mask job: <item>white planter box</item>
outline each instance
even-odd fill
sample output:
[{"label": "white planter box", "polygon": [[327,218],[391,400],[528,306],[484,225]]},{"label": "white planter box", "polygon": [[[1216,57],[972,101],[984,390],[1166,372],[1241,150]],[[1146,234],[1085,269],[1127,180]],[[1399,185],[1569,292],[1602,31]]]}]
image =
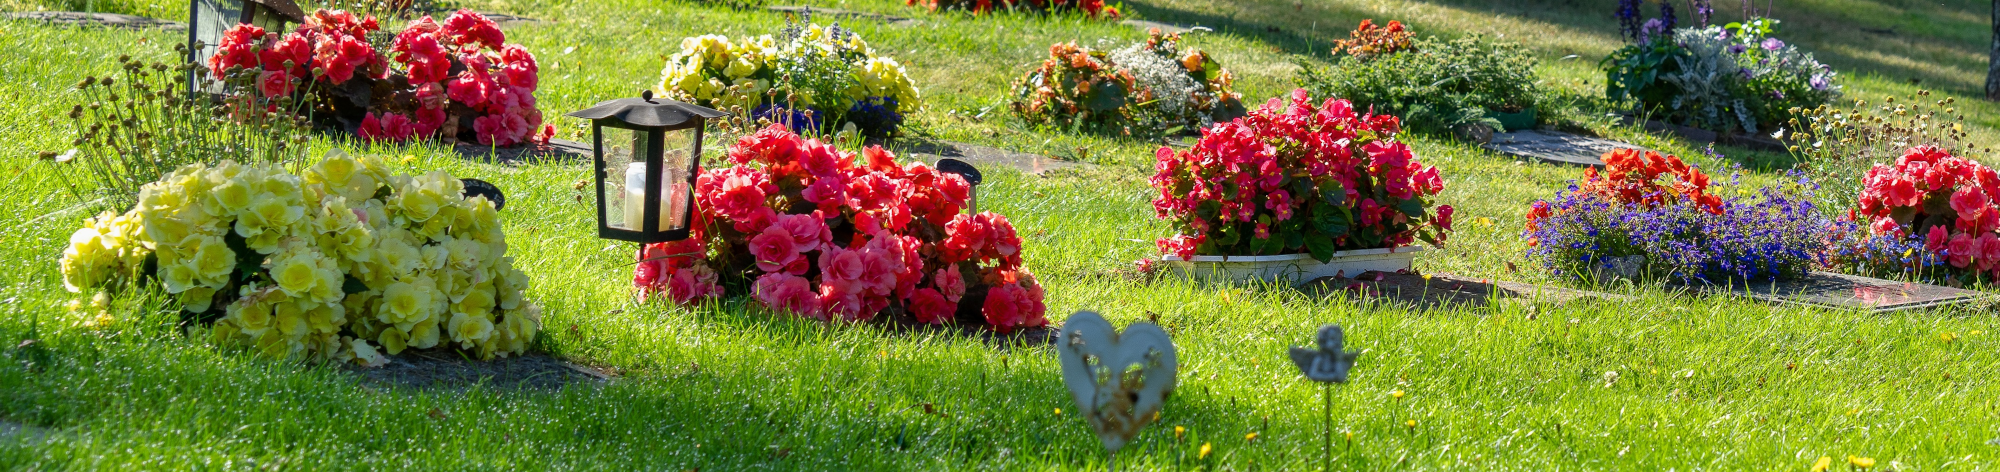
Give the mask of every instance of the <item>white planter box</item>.
[{"label": "white planter box", "polygon": [[1277,282],[1295,284],[1313,280],[1322,277],[1339,275],[1353,277],[1369,271],[1393,272],[1411,268],[1415,254],[1424,250],[1423,246],[1408,246],[1390,249],[1365,249],[1336,252],[1326,264],[1314,260],[1310,254],[1295,254],[1260,256],[1195,256],[1192,261],[1186,261],[1172,255],[1163,256],[1162,261],[1177,272],[1197,280],[1241,283],[1251,281]]}]

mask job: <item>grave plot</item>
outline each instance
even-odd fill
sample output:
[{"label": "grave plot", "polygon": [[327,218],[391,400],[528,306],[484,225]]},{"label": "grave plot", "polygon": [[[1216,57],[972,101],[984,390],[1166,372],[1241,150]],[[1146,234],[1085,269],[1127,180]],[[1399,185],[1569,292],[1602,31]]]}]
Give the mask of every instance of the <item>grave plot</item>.
[{"label": "grave plot", "polygon": [[1880,312],[1889,312],[1993,301],[1991,296],[1977,291],[1911,282],[1903,282],[1828,272],[1813,272],[1809,276],[1796,280],[1729,286],[1711,286],[1708,290],[1739,295],[1774,303],[1852,309]]},{"label": "grave plot", "polygon": [[1645,149],[1628,143],[1555,131],[1533,130],[1524,130],[1515,132],[1495,134],[1490,142],[1483,145],[1487,149],[1504,154],[1551,163],[1595,167],[1603,167],[1601,155],[1619,149]]},{"label": "grave plot", "polygon": [[1371,301],[1380,301],[1425,310],[1486,306],[1508,300],[1565,305],[1578,302],[1616,302],[1632,300],[1629,296],[1565,288],[1486,279],[1474,279],[1445,274],[1428,276],[1410,273],[1370,271],[1351,277],[1334,276],[1315,279],[1299,285],[1299,291],[1315,296],[1323,296],[1345,291]]}]

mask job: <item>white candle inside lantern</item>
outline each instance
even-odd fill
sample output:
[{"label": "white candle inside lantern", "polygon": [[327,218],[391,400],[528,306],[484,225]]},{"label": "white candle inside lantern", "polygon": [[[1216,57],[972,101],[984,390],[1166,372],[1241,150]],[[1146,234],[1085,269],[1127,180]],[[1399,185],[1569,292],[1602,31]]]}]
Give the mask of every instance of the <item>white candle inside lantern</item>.
[{"label": "white candle inside lantern", "polygon": [[[626,227],[634,229],[643,228],[647,185],[646,176],[646,164],[642,162],[634,162],[629,165],[626,172],[626,187],[624,211]],[[683,218],[681,208],[675,203],[685,201],[687,197],[687,184],[679,175],[678,169],[662,169],[662,177],[667,184],[666,196],[659,201],[660,209],[660,221],[654,230],[663,231],[670,227],[676,227],[673,223]]]}]

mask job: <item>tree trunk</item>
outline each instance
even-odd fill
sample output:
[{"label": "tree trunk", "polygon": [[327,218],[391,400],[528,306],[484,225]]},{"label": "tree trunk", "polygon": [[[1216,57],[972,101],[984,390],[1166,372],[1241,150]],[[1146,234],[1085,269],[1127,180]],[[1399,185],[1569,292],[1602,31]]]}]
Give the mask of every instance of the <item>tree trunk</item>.
[{"label": "tree trunk", "polygon": [[2000,100],[2000,0],[1994,0],[1992,14],[1993,37],[1989,57],[1989,71],[1986,83],[1986,99],[1991,100]]}]

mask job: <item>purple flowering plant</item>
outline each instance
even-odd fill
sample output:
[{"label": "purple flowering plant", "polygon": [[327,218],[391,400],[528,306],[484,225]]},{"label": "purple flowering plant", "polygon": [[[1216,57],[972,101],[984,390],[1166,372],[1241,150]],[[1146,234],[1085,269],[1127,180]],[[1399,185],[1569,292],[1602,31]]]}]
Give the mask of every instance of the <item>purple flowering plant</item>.
[{"label": "purple flowering plant", "polygon": [[1615,101],[1632,100],[1640,108],[1665,121],[1721,132],[1773,134],[1795,117],[1793,109],[1812,109],[1841,96],[1831,68],[1817,61],[1812,54],[1773,36],[1779,21],[1763,17],[1726,25],[1681,28],[1663,36],[1646,34],[1648,43],[1637,43],[1613,53],[1604,63],[1607,79],[1607,97]]},{"label": "purple flowering plant", "polygon": [[1710,187],[1718,193],[1734,190],[1740,195],[1723,201],[1719,211],[1707,210],[1694,201],[1672,201],[1658,206],[1624,202],[1596,193],[1581,191],[1574,181],[1553,199],[1537,202],[1535,212],[1547,215],[1523,234],[1532,244],[1526,255],[1558,275],[1589,279],[1617,270],[1639,256],[1637,278],[1689,283],[1733,283],[1794,279],[1832,262],[1836,247],[1856,232],[1853,224],[1828,217],[1813,201],[1819,186],[1801,174],[1792,173],[1774,184],[1750,190],[1741,182],[1741,174],[1733,174],[1729,181]]}]

